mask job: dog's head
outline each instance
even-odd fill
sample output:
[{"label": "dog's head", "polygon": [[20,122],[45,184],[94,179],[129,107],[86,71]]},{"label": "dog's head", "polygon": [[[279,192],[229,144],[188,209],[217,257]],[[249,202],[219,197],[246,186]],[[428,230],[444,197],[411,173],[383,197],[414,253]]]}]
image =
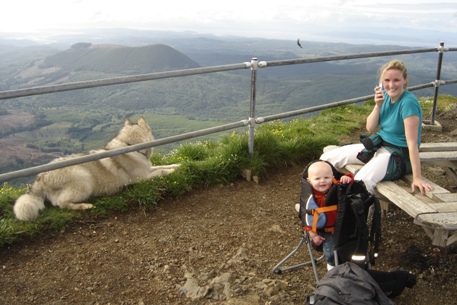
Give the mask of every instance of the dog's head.
[{"label": "dog's head", "polygon": [[[113,147],[118,145],[113,143],[122,143],[129,146],[153,141],[154,140],[154,136],[150,127],[141,115],[135,125],[130,119],[126,119],[123,127],[113,141],[108,144],[115,144],[113,145],[109,145],[108,149],[120,148],[119,147]],[[152,148],[149,148],[138,151],[149,159],[151,158],[153,150]]]}]

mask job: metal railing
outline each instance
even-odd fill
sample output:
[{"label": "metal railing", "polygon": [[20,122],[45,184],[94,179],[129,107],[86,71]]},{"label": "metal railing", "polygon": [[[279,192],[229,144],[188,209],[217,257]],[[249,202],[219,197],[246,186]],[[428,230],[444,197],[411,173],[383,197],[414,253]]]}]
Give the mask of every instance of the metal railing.
[{"label": "metal railing", "polygon": [[439,86],[443,85],[456,84],[457,80],[441,80],[441,68],[444,52],[451,51],[457,51],[457,48],[445,48],[443,42],[436,48],[429,48],[367,53],[299,59],[268,61],[260,61],[256,58],[252,58],[250,62],[171,71],[86,81],[57,85],[36,87],[0,92],[0,99],[6,99],[45,94],[104,86],[146,81],[202,74],[247,69],[251,69],[250,110],[248,119],[218,126],[182,134],[127,147],[91,154],[84,156],[28,168],[21,170],[0,174],[0,183],[10,180],[60,168],[92,161],[153,147],[190,139],[223,131],[234,129],[245,126],[249,126],[249,153],[253,154],[255,125],[270,121],[301,115],[334,107],[366,101],[375,95],[369,95],[302,109],[256,118],[255,114],[256,98],[256,82],[258,69],[263,68],[302,64],[356,59],[433,52],[439,52],[438,59],[436,79],[429,83],[413,86],[407,89],[411,91],[433,87],[435,88],[432,114],[430,124],[434,124]]}]

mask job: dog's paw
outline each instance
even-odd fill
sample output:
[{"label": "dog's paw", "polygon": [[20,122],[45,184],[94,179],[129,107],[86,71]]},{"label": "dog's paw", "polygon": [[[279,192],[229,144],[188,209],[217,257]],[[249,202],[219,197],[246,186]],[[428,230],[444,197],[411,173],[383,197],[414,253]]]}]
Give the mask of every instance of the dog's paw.
[{"label": "dog's paw", "polygon": [[176,168],[180,166],[180,164],[175,165],[167,165],[160,168],[154,167],[151,168],[151,172],[149,173],[148,178],[160,177],[161,176],[166,176],[172,173],[176,170]]},{"label": "dog's paw", "polygon": [[161,171],[161,175],[164,176],[168,175],[174,172],[175,170],[175,168],[170,168],[172,169],[162,169]]},{"label": "dog's paw", "polygon": [[80,204],[82,210],[89,209],[93,208],[93,205],[91,204],[85,203],[81,203],[83,204]]},{"label": "dog's paw", "polygon": [[68,203],[61,203],[57,205],[61,208],[67,208],[73,210],[84,210],[93,208],[93,205],[88,203],[70,203],[66,202]]}]

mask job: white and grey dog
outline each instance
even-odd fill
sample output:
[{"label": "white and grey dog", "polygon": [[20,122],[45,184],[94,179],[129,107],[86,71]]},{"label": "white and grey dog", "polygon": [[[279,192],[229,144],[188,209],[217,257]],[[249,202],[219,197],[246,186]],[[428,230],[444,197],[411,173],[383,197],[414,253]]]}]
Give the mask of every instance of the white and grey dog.
[{"label": "white and grey dog", "polygon": [[[14,206],[14,212],[18,220],[28,221],[36,219],[40,210],[45,209],[44,200],[48,200],[55,206],[76,210],[91,209],[93,204],[83,202],[93,196],[104,194],[115,194],[127,186],[135,183],[140,180],[146,180],[158,176],[164,176],[170,174],[181,165],[177,164],[162,166],[152,166],[150,159],[152,155],[153,149],[149,148],[142,150],[128,153],[46,172],[39,174],[27,193],[18,198]],[[136,124],[126,119],[123,127],[115,138],[110,141],[103,149],[91,151],[89,154],[115,149],[137,144],[153,141],[154,137],[150,127],[141,116]],[[52,162],[66,160],[87,154],[76,154],[56,159]]]}]

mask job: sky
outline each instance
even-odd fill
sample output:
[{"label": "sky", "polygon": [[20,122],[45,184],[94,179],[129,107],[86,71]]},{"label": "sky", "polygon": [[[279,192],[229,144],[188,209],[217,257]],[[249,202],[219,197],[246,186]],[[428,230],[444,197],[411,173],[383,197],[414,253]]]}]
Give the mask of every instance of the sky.
[{"label": "sky", "polygon": [[179,0],[152,1],[146,0],[115,1],[111,0],[14,0],[3,4],[0,13],[0,32],[39,32],[53,30],[74,30],[92,28],[127,28],[172,31],[189,31],[219,35],[231,35],[280,39],[304,39],[320,33],[346,31],[355,33],[364,32],[370,29],[370,33],[375,33],[371,39],[376,39],[376,33],[386,36],[397,34],[405,29],[414,30],[416,35],[420,35],[422,31],[440,31],[456,36],[453,46],[457,44],[457,0],[430,0],[426,1],[410,0],[318,0],[312,1],[306,0],[248,1],[233,0],[225,1],[195,0],[191,1]]}]

